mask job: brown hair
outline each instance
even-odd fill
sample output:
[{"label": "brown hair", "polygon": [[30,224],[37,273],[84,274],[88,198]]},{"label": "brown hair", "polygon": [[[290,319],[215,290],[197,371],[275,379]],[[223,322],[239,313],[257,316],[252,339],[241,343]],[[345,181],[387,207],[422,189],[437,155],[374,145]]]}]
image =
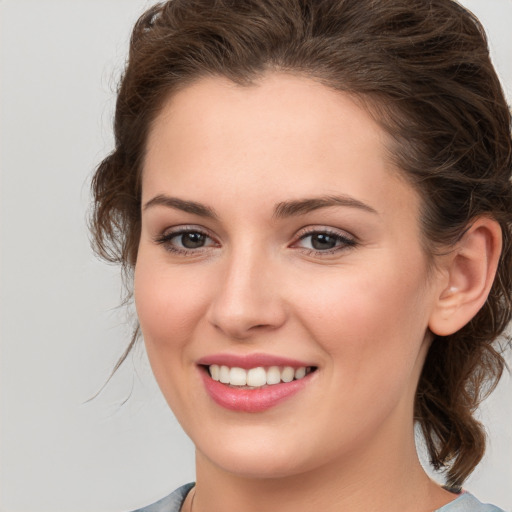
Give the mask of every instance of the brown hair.
[{"label": "brown hair", "polygon": [[[452,0],[174,0],[154,6],[141,16],[133,31],[128,62],[118,93],[115,118],[115,150],[100,163],[92,183],[95,202],[91,225],[97,252],[109,261],[120,263],[129,276],[135,264],[140,233],[141,175],[148,132],[163,103],[173,92],[204,76],[221,75],[239,84],[250,84],[269,69],[304,75],[335,89],[357,95],[387,131],[393,143],[389,150],[394,161],[422,196],[422,225],[427,253],[433,255],[438,248],[455,243],[476,216],[486,215],[498,220],[503,232],[503,249],[495,282],[485,305],[470,323],[451,336],[434,338],[418,386],[415,404],[415,418],[421,427],[434,468],[447,470],[447,483],[458,488],[483,456],[485,445],[484,427],[472,416],[480,401],[496,384],[506,364],[495,344],[511,317],[512,271],[512,196],[510,180],[512,166],[511,115],[490,59],[484,30],[474,16]],[[125,359],[136,339],[137,332],[118,365]]]}]

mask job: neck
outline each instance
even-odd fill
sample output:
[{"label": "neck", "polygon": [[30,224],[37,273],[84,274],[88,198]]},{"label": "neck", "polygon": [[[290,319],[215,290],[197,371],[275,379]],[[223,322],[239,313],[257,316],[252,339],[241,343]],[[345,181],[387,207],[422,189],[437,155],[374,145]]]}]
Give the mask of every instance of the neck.
[{"label": "neck", "polygon": [[353,512],[365,512],[369,510],[390,511],[431,512],[456,498],[430,480],[421,467],[416,454],[412,427],[407,442],[402,438],[378,450],[374,446],[363,452],[348,454],[341,460],[336,460],[302,473],[272,478],[256,478],[227,471],[215,465],[198,451],[196,455],[197,477],[196,492],[193,512],[207,512],[212,510],[254,512],[264,510],[278,510],[282,512],[304,512],[314,510],[326,512],[345,510]]}]

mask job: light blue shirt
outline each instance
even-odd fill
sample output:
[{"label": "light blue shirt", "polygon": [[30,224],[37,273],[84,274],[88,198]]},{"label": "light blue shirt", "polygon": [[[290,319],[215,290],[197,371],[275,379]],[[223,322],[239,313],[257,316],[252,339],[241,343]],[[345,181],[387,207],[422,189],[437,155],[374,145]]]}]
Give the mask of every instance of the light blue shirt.
[{"label": "light blue shirt", "polygon": [[[469,493],[465,492],[448,504],[434,512],[504,512],[503,510],[495,506],[487,504],[483,504]],[[193,488],[194,484],[190,483],[179,488],[169,495],[153,504],[133,512],[180,512],[181,507],[189,491]]]}]

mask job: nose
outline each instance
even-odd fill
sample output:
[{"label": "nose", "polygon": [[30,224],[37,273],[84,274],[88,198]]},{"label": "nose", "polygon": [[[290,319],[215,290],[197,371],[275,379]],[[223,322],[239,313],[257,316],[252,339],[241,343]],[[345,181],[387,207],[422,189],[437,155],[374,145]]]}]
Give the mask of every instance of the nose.
[{"label": "nose", "polygon": [[211,324],[229,338],[240,340],[248,339],[257,333],[276,330],[286,322],[286,310],[281,292],[282,288],[279,277],[279,269],[267,258],[256,251],[247,250],[233,255],[223,262],[223,270],[218,277],[218,285],[208,311],[208,319]]}]

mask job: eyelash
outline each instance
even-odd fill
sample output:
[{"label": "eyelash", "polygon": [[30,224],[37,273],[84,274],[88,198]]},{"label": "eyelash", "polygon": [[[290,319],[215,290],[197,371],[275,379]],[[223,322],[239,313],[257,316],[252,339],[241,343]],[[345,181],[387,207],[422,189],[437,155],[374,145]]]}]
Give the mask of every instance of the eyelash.
[{"label": "eyelash", "polygon": [[[355,247],[359,244],[356,239],[333,230],[325,228],[306,228],[298,235],[298,239],[289,246],[298,249],[305,254],[317,256],[326,256]],[[188,227],[186,226],[173,231],[161,234],[154,239],[155,243],[164,246],[165,250],[176,254],[185,256],[190,255],[198,255],[213,245],[218,244],[208,232],[193,226]],[[197,234],[205,237],[215,243],[208,245],[195,248],[180,248],[173,244],[171,240],[187,234]],[[330,249],[323,250],[311,248],[297,247],[297,244],[306,239],[316,235],[325,235],[333,239],[337,245]]]},{"label": "eyelash", "polygon": [[325,228],[306,228],[299,236],[298,241],[293,243],[292,246],[306,239],[315,235],[326,235],[334,240],[337,245],[330,249],[325,250],[302,248],[298,248],[307,254],[317,256],[324,256],[329,255],[355,247],[359,244],[356,239],[348,235],[342,234],[340,232]]},{"label": "eyelash", "polygon": [[194,249],[180,248],[173,245],[172,240],[181,236],[188,234],[199,234],[216,243],[214,239],[205,231],[196,227],[188,226],[178,228],[177,231],[165,232],[155,238],[155,243],[162,245],[166,251],[185,256],[190,255],[196,255],[203,252],[204,250],[209,248],[211,246],[199,247]]}]

